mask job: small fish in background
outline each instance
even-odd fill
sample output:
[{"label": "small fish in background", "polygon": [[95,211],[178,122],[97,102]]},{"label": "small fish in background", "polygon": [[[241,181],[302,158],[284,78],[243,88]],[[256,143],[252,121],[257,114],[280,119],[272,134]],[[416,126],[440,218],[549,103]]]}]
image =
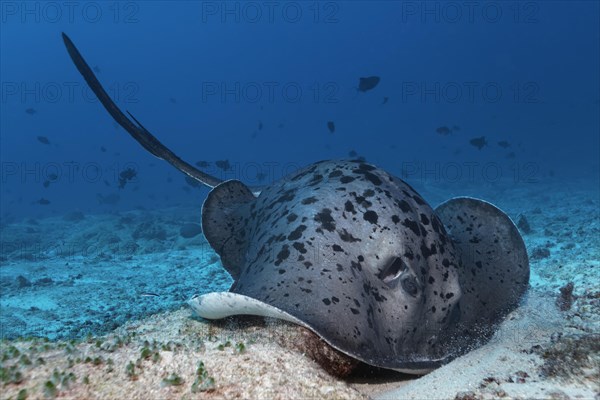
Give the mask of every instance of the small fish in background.
[{"label": "small fish in background", "polygon": [[516,157],[515,153],[513,152],[509,152],[506,156],[505,158],[508,159],[515,159]]},{"label": "small fish in background", "polygon": [[460,129],[460,127],[456,125],[455,124],[452,128],[453,131],[459,131]]},{"label": "small fish in background", "polygon": [[327,126],[331,134],[332,132],[332,135],[335,131],[335,125],[333,121],[328,121],[327,124]]},{"label": "small fish in background", "polygon": [[486,147],[487,143],[485,136],[481,136],[481,137],[474,138],[469,141],[469,143],[473,146],[478,148],[478,150],[481,150],[485,145]]},{"label": "small fish in background", "polygon": [[231,164],[230,166],[229,160],[219,160],[215,162],[215,164],[216,166],[224,171],[231,169]]},{"label": "small fish in background", "polygon": [[366,92],[373,89],[378,85],[380,81],[380,77],[378,76],[372,76],[368,77],[363,77],[359,78],[359,84],[357,90],[359,92]]},{"label": "small fish in background", "polygon": [[389,98],[390,97],[384,97],[383,100],[382,105],[386,104],[388,102]]},{"label": "small fish in background", "polygon": [[139,295],[142,297],[160,297],[160,295],[155,293],[149,292],[144,292]]},{"label": "small fish in background", "polygon": [[436,133],[443,136],[446,136],[452,133],[452,130],[446,126],[441,126],[436,129]]},{"label": "small fish in background", "polygon": [[113,193],[106,196],[101,195],[103,194],[97,193],[97,199],[99,203],[99,204],[108,205],[113,205],[117,204],[120,200],[120,196],[118,194],[114,193]]},{"label": "small fish in background", "polygon": [[92,68],[93,70],[93,71],[97,73],[101,73],[101,72],[100,68],[96,65]]},{"label": "small fish in background", "polygon": [[38,112],[33,108],[28,108],[24,111],[29,115],[34,115]]},{"label": "small fish in background", "polygon": [[101,146],[100,149],[101,152],[106,152],[107,151],[105,147],[103,146]]},{"label": "small fish in background", "polygon": [[170,96],[169,101],[173,104],[177,104],[177,102],[175,98],[171,97]]},{"label": "small fish in background", "polygon": [[44,198],[40,198],[40,199],[32,203],[33,204],[45,205],[49,205],[50,203],[50,201]]},{"label": "small fish in background", "polygon": [[127,182],[131,180],[137,176],[137,172],[132,168],[128,168],[120,172],[119,177],[119,186],[118,184],[119,189],[123,189],[126,186]]},{"label": "small fish in background", "polygon": [[256,175],[256,179],[260,182],[264,181],[267,176],[267,174],[263,172],[258,172]]},{"label": "small fish in background", "polygon": [[44,136],[37,136],[37,140],[41,143],[46,145],[50,145],[50,142],[48,138]]},{"label": "small fish in background", "polygon": [[501,147],[505,149],[512,146],[511,145],[508,141],[500,141],[496,143]]},{"label": "small fish in background", "polygon": [[348,154],[348,156],[352,158],[357,157],[358,154],[357,153],[355,150],[350,150]]},{"label": "small fish in background", "polygon": [[255,139],[258,135],[258,132],[257,131],[253,131],[251,135],[251,139]]},{"label": "small fish in background", "polygon": [[185,177],[185,182],[190,186],[196,188],[200,187],[200,183],[196,180],[188,176]]},{"label": "small fish in background", "polygon": [[104,180],[103,181],[105,185],[105,186],[110,187],[110,184],[106,179]]},{"label": "small fish in background", "polygon": [[201,160],[195,163],[195,165],[201,168],[206,168],[210,166],[210,162],[205,161]]},{"label": "small fish in background", "polygon": [[54,182],[58,179],[58,175],[54,173],[52,173],[48,175],[48,179],[43,182],[43,184],[44,188],[48,188],[52,182]]},{"label": "small fish in background", "polygon": [[258,129],[259,131],[263,129],[263,125],[262,121],[259,121],[258,125]]}]

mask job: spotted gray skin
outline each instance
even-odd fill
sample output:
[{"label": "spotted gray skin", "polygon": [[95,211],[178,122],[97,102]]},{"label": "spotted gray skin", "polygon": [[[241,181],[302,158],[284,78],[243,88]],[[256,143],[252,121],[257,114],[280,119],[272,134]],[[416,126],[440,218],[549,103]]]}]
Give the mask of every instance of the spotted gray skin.
[{"label": "spotted gray skin", "polygon": [[529,267],[526,249],[520,234],[508,216],[488,202],[469,198],[456,198],[443,203],[434,211],[408,184],[371,165],[358,161],[327,161],[316,163],[266,188],[252,189],[235,180],[223,182],[182,160],[159,141],[130,114],[131,120],[116,106],[71,40],[63,32],[63,41],[74,64],[110,115],[151,154],[168,162],[183,173],[213,189],[203,204],[202,221],[205,236],[235,281],[229,292],[194,297],[188,302],[201,317],[218,318],[238,314],[255,314],[280,318],[308,327],[333,347],[370,365],[416,373],[422,373],[449,361],[487,340],[503,317],[517,306],[528,287]]},{"label": "spotted gray skin", "polygon": [[[448,357],[449,350],[440,343],[461,295],[457,268],[459,261],[442,223],[422,197],[406,183],[371,165],[358,161],[324,161],[310,166],[263,190],[255,201],[248,196],[223,196],[228,200],[215,204],[213,197],[221,198],[221,191],[229,193],[231,186],[240,189],[240,182],[231,181],[218,186],[205,202],[203,227],[210,244],[226,260],[233,249],[222,251],[223,243],[236,242],[241,247],[234,263],[223,262],[236,281],[230,291],[248,296],[274,306],[301,320],[333,346],[367,363],[389,368],[430,367]],[[234,224],[228,224],[219,211],[236,198],[248,199],[247,205],[239,208]],[[237,226],[239,230],[234,232],[227,226]],[[213,232],[228,232],[213,237]],[[210,219],[214,209],[218,215]]]}]

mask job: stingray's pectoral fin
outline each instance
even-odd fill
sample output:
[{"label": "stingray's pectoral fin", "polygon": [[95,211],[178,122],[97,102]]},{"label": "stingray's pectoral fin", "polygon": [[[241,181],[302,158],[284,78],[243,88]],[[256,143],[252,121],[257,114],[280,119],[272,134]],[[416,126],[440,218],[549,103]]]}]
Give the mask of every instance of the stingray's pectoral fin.
[{"label": "stingray's pectoral fin", "polygon": [[182,160],[159,141],[146,129],[128,112],[135,122],[131,121],[118,107],[112,100],[100,83],[92,70],[68,36],[62,32],[63,41],[73,62],[87,83],[104,107],[117,123],[121,126],[139,143],[148,151],[155,156],[168,162],[182,172],[194,179],[210,187],[214,187],[223,181],[214,177],[199,170]]},{"label": "stingray's pectoral fin", "polygon": [[461,255],[462,265],[459,266],[459,280],[462,292],[460,302],[460,323],[465,329],[489,327],[500,321],[504,316],[516,308],[527,289],[530,275],[528,256],[524,242],[516,226],[504,212],[488,202],[468,197],[459,197],[440,204],[435,210],[454,242]]},{"label": "stingray's pectoral fin", "polygon": [[256,199],[251,190],[239,180],[229,180],[218,185],[209,193],[202,207],[202,226],[205,237],[213,249],[218,253],[225,268],[235,281],[239,276],[241,268],[244,264],[249,242],[250,228],[248,224],[252,207]]}]

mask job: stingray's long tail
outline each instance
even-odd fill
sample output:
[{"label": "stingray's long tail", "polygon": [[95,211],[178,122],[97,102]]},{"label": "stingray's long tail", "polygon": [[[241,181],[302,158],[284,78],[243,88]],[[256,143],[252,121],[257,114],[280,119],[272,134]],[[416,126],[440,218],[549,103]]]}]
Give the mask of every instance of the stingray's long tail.
[{"label": "stingray's long tail", "polygon": [[135,123],[130,120],[118,107],[112,100],[102,86],[89,66],[68,36],[64,33],[62,33],[63,40],[70,56],[75,65],[99,100],[112,117],[118,123],[137,141],[148,151],[155,156],[168,162],[176,168],[189,176],[211,188],[216,186],[223,181],[199,170],[182,160],[159,141],[147,130],[130,114],[129,115],[134,119]]}]

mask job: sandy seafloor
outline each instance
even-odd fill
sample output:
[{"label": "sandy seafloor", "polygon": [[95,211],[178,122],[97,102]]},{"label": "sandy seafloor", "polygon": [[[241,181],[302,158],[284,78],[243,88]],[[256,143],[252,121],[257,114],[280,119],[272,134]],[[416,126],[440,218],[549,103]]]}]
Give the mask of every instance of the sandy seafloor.
[{"label": "sandy seafloor", "polygon": [[[2,253],[0,273],[0,399],[34,398],[171,399],[215,398],[306,399],[478,399],[483,398],[600,399],[600,195],[597,179],[576,181],[472,185],[428,184],[414,185],[433,206],[455,195],[469,195],[492,201],[516,221],[522,213],[531,225],[531,232],[523,235],[530,256],[531,288],[521,307],[511,314],[488,344],[423,377],[363,368],[360,373],[344,379],[332,377],[301,351],[300,328],[273,320],[228,320],[217,324],[194,317],[184,302],[192,295],[228,289],[231,281],[201,235],[185,239],[179,234],[182,224],[200,221],[200,206],[149,211],[137,210],[108,214],[71,213],[46,219],[29,219],[1,226]],[[574,282],[573,306],[562,312],[556,306],[560,286]]]}]

